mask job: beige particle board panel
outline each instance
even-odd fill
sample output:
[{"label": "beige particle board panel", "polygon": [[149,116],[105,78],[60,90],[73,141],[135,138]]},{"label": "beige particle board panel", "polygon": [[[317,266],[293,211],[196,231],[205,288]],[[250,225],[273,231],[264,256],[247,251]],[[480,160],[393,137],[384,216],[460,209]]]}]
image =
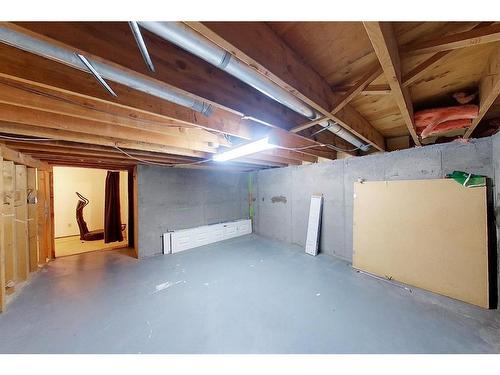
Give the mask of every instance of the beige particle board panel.
[{"label": "beige particle board panel", "polygon": [[466,188],[451,179],[434,180],[388,181],[354,183],[353,239],[353,267],[377,275],[388,278],[483,307],[489,308],[487,220],[486,187]]}]

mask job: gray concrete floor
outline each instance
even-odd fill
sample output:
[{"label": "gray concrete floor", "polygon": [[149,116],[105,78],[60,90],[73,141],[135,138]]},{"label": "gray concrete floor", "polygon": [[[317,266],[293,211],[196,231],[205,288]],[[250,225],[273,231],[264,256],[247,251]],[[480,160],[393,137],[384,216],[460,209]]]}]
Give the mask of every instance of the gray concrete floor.
[{"label": "gray concrete floor", "polygon": [[326,255],[308,256],[299,248],[272,241],[255,235],[250,235],[168,256],[159,256],[138,261],[119,251],[98,252],[62,258],[50,263],[44,270],[36,275],[0,317],[0,353],[481,353],[500,352],[500,315],[498,311],[489,311],[419,290],[409,291],[356,272],[346,262]]}]

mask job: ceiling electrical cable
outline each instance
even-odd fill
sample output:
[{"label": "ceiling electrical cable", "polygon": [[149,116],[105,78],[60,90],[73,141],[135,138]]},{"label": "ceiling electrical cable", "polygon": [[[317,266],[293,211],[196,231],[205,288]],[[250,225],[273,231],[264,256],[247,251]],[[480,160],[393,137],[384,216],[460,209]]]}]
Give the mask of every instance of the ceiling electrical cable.
[{"label": "ceiling electrical cable", "polygon": [[54,141],[54,139],[48,138],[28,138],[18,137],[12,136],[0,135],[0,139],[3,139],[15,141]]},{"label": "ceiling electrical cable", "polygon": [[195,165],[205,163],[211,161],[211,159],[206,159],[194,162],[184,163],[161,163],[145,160],[134,156],[126,152],[126,151],[115,145],[113,147],[125,155],[130,158],[146,164],[156,165],[160,166],[171,167],[190,165]]}]

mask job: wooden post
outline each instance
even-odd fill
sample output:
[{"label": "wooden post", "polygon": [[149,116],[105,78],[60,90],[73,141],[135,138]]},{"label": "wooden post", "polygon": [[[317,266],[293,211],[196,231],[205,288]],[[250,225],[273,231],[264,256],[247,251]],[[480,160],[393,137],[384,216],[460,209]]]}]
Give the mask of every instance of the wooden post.
[{"label": "wooden post", "polygon": [[7,294],[12,294],[15,290],[15,284],[17,277],[16,239],[15,232],[15,211],[14,207],[15,185],[15,167],[13,161],[3,161],[3,187],[4,187],[2,204],[3,208],[2,214],[3,218],[4,238],[3,245],[5,256],[5,278]]},{"label": "wooden post", "polygon": [[139,236],[138,232],[139,226],[138,203],[138,197],[139,193],[138,186],[138,177],[137,166],[134,166],[131,172],[133,181],[133,197],[129,196],[129,200],[132,199],[133,203],[133,220],[134,252],[135,258],[139,258]]},{"label": "wooden post", "polygon": [[16,173],[15,178],[15,217],[16,239],[17,263],[17,281],[23,281],[27,279],[29,272],[29,256],[28,233],[28,227],[27,220],[28,216],[27,197],[27,173],[26,166],[22,165],[16,165],[15,168]]},{"label": "wooden post", "polygon": [[37,172],[36,168],[27,168],[27,194],[28,216],[28,227],[29,249],[29,272],[35,272],[38,268],[38,234],[37,236],[38,229],[37,206],[38,206],[37,199]]},{"label": "wooden post", "polygon": [[[5,266],[5,256],[4,239],[3,216],[3,201],[0,207],[1,214],[0,215],[0,312],[5,311],[6,299],[6,289]],[[4,197],[3,196],[3,178],[0,178],[0,196]],[[0,176],[3,169],[3,159],[4,158],[0,157]]]},{"label": "wooden post", "polygon": [[49,234],[50,232],[49,243],[49,259],[55,259],[56,255],[55,254],[55,237],[54,214],[54,202],[53,175],[53,171],[47,171],[47,180],[46,184],[48,184],[49,200],[49,225],[50,229]]},{"label": "wooden post", "polygon": [[47,172],[42,170],[37,170],[38,186],[38,207],[37,205],[38,213],[38,228],[39,250],[39,254],[38,261],[41,265],[46,263],[49,252],[50,231],[49,222],[49,200],[46,180],[47,182]]}]

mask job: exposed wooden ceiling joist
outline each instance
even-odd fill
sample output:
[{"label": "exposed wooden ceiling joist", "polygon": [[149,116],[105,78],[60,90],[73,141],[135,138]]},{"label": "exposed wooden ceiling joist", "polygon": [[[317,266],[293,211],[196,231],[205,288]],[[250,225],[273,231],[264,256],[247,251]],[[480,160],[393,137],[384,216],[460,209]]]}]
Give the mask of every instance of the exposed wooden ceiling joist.
[{"label": "exposed wooden ceiling joist", "polygon": [[[391,93],[390,86],[385,84],[373,84],[369,85],[359,92],[359,95],[386,95]],[[356,87],[356,83],[351,85],[347,85],[337,86],[332,87],[333,91],[340,94],[344,94],[349,91]]]},{"label": "exposed wooden ceiling joist", "polygon": [[489,26],[475,28],[469,31],[454,34],[427,41],[411,43],[401,47],[401,53],[408,55],[422,54],[429,53],[434,53],[473,46],[481,44],[490,43],[500,41],[500,24],[494,24]]},{"label": "exposed wooden ceiling joist", "polygon": [[480,82],[479,89],[480,104],[478,117],[473,120],[472,124],[466,132],[463,139],[468,139],[474,130],[484,117],[491,106],[500,95],[500,45],[493,52],[489,59],[487,67]]},{"label": "exposed wooden ceiling joist", "polygon": [[181,154],[186,150],[192,150],[213,153],[217,152],[216,148],[205,143],[193,141],[186,137],[178,137],[167,135],[162,135],[144,130],[125,127],[101,123],[97,123],[93,121],[55,113],[48,112],[37,109],[28,108],[7,104],[0,103],[0,120],[6,122],[22,124],[65,131],[69,131],[86,134],[91,134],[104,137],[111,137],[124,140],[136,140],[136,141],[162,145],[178,149]]},{"label": "exposed wooden ceiling joist", "polygon": [[10,148],[0,143],[0,155],[4,158],[2,159],[12,161],[15,163],[24,165],[42,170],[50,170],[50,166],[46,163],[40,160],[34,158],[28,155],[22,153],[16,150]]},{"label": "exposed wooden ceiling joist", "polygon": [[330,113],[337,98],[325,80],[299,58],[274,32],[269,26],[261,22],[234,23],[228,22],[215,23],[185,22],[192,28],[228,51],[263,75],[308,104],[320,113],[337,122],[357,136],[380,150],[384,150],[384,139],[377,130],[352,107],[346,105],[335,114]]},{"label": "exposed wooden ceiling joist", "polygon": [[372,68],[368,70],[366,74],[350,89],[346,93],[340,97],[336,99],[332,105],[331,113],[334,114],[336,113],[346,106],[350,101],[364,90],[371,82],[383,72],[382,69],[377,62]]},{"label": "exposed wooden ceiling joist", "polygon": [[[4,55],[12,60],[8,63],[2,66],[0,75],[9,79],[50,90],[56,91],[58,96],[71,96],[72,101],[79,97],[79,104],[88,105],[90,100],[92,106],[96,105],[96,99],[99,105],[109,107],[115,104],[107,96],[102,100],[103,95],[102,91],[96,95],[96,91],[101,89],[84,73],[62,66],[62,70],[66,69],[66,77],[70,81],[61,80],[61,69],[54,70],[54,65],[62,65],[51,61],[47,64],[47,60],[3,45],[3,49],[9,51]],[[251,135],[249,129],[262,129],[262,125],[256,125],[242,119],[242,115],[232,111],[216,108],[215,114],[209,117],[214,123],[207,126],[205,117],[199,114],[192,113],[180,118],[186,123],[193,123],[198,126],[201,121],[204,128],[226,132],[226,128],[232,127],[230,134],[236,133],[246,139],[257,136],[255,134]],[[114,89],[120,94],[116,101],[120,102],[124,97],[120,90],[125,92],[126,110],[136,110],[138,103],[143,103],[142,111],[149,109],[153,106],[166,106],[172,109],[169,119],[171,121],[178,121],[177,111],[183,112],[185,108],[163,101],[159,103],[147,95],[138,95],[128,88],[119,87],[115,89],[115,84]],[[19,68],[18,60],[12,57],[17,53],[22,55],[26,58],[37,60],[37,68],[45,65],[45,72],[32,73],[27,69]],[[91,96],[72,91],[85,79],[88,81],[86,89],[91,91]],[[323,157],[334,158],[335,153],[327,150],[310,149],[308,154],[317,154]],[[287,138],[285,144],[294,146],[293,138],[300,139],[295,136],[281,132]],[[74,78],[75,74],[82,74],[87,77],[82,80]],[[301,139],[296,146],[301,147],[305,144]],[[13,122],[8,118],[4,120]],[[308,145],[315,144],[311,141]],[[239,130],[243,128],[243,134]],[[148,115],[153,114],[148,111]],[[12,50],[16,51],[13,55]],[[116,110],[117,106],[112,108]]]},{"label": "exposed wooden ceiling joist", "polygon": [[302,117],[270,99],[264,96],[256,90],[191,54],[167,42],[144,30],[142,34],[147,45],[149,53],[155,65],[156,72],[152,74],[145,65],[139,52],[135,41],[126,22],[49,22],[45,23],[35,22],[20,22],[16,24],[40,37],[48,37],[74,49],[82,51],[88,56],[97,56],[108,62],[112,62],[145,76],[152,78],[191,94],[197,98],[202,98],[212,103],[222,109],[230,109],[244,115],[257,118],[284,128],[290,127],[302,120]]},{"label": "exposed wooden ceiling joist", "polygon": [[139,119],[134,119],[127,117],[119,116],[105,112],[93,110],[67,101],[58,97],[57,95],[51,96],[46,91],[27,88],[23,90],[23,86],[17,87],[12,83],[3,81],[0,77],[0,103],[38,110],[46,112],[68,116],[98,123],[102,123],[102,126],[109,125],[115,125],[118,132],[121,127],[125,127],[158,134],[160,136],[186,137],[195,142],[211,144],[211,148],[220,145],[229,145],[226,139],[221,136],[196,127],[175,127],[175,123],[143,121]]},{"label": "exposed wooden ceiling joist", "polygon": [[402,77],[400,60],[397,41],[390,23],[382,22],[364,22],[365,29],[371,42],[389,84],[391,88],[391,92],[400,110],[401,114],[413,140],[416,145],[420,147],[420,142],[416,133],[415,128],[413,114],[413,107],[410,94],[407,88],[402,86]]},{"label": "exposed wooden ceiling joist", "polygon": [[73,104],[96,111],[130,118],[162,123],[176,123],[195,126],[224,133],[246,139],[252,139],[252,127],[242,119],[239,115],[216,108],[210,117],[204,116],[192,110],[170,102],[139,92],[113,82],[113,89],[118,95],[117,99],[110,97],[90,75],[63,65],[0,43],[0,76],[7,80],[21,84],[28,89],[32,88]]}]

